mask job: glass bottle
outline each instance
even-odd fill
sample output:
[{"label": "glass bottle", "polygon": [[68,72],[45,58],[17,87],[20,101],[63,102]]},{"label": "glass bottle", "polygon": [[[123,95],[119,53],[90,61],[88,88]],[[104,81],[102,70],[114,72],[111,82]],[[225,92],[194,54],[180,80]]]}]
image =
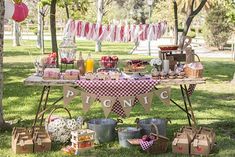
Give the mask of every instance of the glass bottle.
[{"label": "glass bottle", "polygon": [[94,67],[94,61],[91,56],[91,52],[90,54],[89,52],[88,57],[86,61],[86,73],[93,73]]},{"label": "glass bottle", "polygon": [[84,76],[85,74],[85,64],[84,60],[82,56],[82,52],[80,52],[79,55],[79,59],[77,61],[77,68],[79,69],[80,73],[80,75]]}]

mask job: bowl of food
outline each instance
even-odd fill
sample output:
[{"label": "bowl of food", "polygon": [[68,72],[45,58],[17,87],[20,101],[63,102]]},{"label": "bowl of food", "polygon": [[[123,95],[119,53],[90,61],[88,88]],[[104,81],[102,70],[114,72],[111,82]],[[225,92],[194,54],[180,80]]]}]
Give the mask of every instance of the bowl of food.
[{"label": "bowl of food", "polygon": [[100,62],[100,67],[103,68],[109,69],[116,68],[117,68],[118,61],[118,57],[116,56],[102,56]]},{"label": "bowl of food", "polygon": [[168,51],[172,50],[176,50],[180,47],[177,45],[161,45],[157,46],[159,47],[161,51]]},{"label": "bowl of food", "polygon": [[140,72],[145,70],[146,69],[146,65],[150,64],[146,61],[140,60],[128,60],[126,63],[125,68],[124,66],[124,71],[127,72]]}]

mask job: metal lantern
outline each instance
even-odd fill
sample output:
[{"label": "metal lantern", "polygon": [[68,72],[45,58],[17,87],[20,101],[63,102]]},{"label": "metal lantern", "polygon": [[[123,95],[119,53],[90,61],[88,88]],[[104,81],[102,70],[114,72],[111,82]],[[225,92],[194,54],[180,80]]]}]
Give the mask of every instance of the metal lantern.
[{"label": "metal lantern", "polygon": [[59,52],[62,65],[63,64],[74,64],[74,62],[76,59],[76,48],[77,48],[75,43],[73,39],[74,38],[66,37],[65,37],[59,47]]}]

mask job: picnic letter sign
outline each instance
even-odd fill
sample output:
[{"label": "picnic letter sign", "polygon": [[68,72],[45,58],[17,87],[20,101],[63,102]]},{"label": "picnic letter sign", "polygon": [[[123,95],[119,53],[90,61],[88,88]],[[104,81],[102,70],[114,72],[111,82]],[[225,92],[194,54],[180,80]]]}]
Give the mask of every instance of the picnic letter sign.
[{"label": "picnic letter sign", "polygon": [[[83,110],[85,113],[89,111],[90,107],[97,98],[101,103],[104,113],[105,117],[107,118],[111,111],[115,103],[120,102],[120,104],[126,116],[129,117],[130,115],[131,110],[135,103],[135,99],[137,98],[140,103],[144,108],[145,111],[148,112],[150,111],[153,99],[154,94],[159,97],[162,102],[167,105],[171,104],[170,103],[171,88],[170,87],[166,87],[166,88],[156,90],[142,94],[137,95],[133,96],[125,96],[121,97],[109,96],[99,96],[99,97],[95,94],[86,93],[81,91],[81,97],[83,106]],[[66,105],[71,102],[72,99],[76,97],[79,93],[80,92],[76,89],[71,87],[65,86],[64,87],[64,104]]]},{"label": "picnic letter sign", "polygon": [[126,96],[124,97],[119,97],[118,99],[124,111],[126,116],[129,117],[130,116],[130,112],[132,108],[133,104],[134,106],[135,96]]},{"label": "picnic letter sign", "polygon": [[114,105],[116,101],[116,97],[112,97],[102,96],[98,99],[100,99],[103,110],[106,118],[107,118],[111,111],[113,106]]},{"label": "picnic letter sign", "polygon": [[149,92],[149,93],[138,95],[137,98],[144,108],[146,112],[149,112],[152,104],[153,94],[153,92]]},{"label": "picnic letter sign", "polygon": [[170,102],[171,88],[169,87],[161,89],[155,91],[155,93],[160,99],[164,104],[169,105],[170,105]]},{"label": "picnic letter sign", "polygon": [[73,99],[78,95],[79,91],[74,88],[68,86],[64,86],[64,91],[63,89],[64,93],[64,96],[63,94],[64,100],[63,98],[64,102],[64,105],[68,105],[72,100]]},{"label": "picnic letter sign", "polygon": [[96,100],[97,96],[94,94],[87,93],[85,92],[81,92],[81,97],[83,106],[83,110],[85,113],[89,111],[91,104],[94,104],[92,103]]}]

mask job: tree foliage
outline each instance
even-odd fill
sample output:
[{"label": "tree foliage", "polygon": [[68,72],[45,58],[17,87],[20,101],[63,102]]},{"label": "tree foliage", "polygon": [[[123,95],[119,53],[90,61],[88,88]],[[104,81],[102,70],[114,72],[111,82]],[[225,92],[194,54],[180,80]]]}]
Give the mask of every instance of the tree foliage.
[{"label": "tree foliage", "polygon": [[218,1],[218,2],[212,5],[211,8],[211,9],[206,17],[206,20],[203,33],[206,41],[209,46],[214,46],[220,48],[218,49],[223,49],[223,47],[224,45],[231,36],[235,26],[235,15],[234,8],[235,8],[234,4],[228,1],[223,1],[225,2]]}]

